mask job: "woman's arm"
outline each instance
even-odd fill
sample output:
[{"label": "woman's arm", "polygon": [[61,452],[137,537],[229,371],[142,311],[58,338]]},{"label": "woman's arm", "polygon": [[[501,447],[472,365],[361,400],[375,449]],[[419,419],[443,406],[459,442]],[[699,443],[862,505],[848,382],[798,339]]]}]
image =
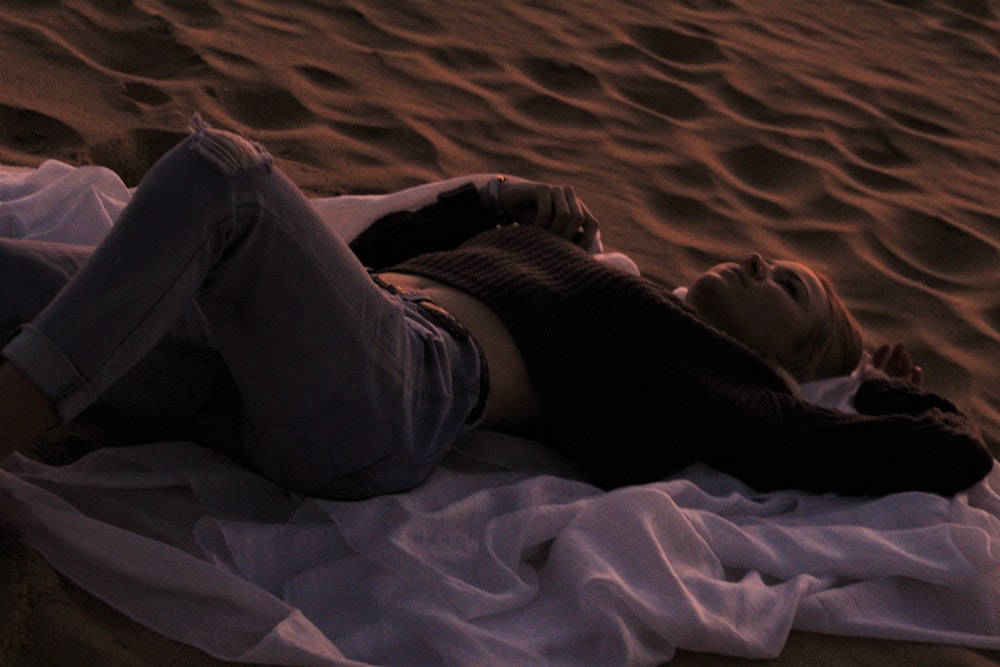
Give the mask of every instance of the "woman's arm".
[{"label": "woman's arm", "polygon": [[364,265],[377,269],[387,268],[420,254],[452,249],[479,233],[500,225],[517,223],[538,226],[586,248],[597,244],[598,228],[597,221],[571,187],[550,185],[517,179],[493,178],[482,184],[466,182],[454,189],[438,193],[434,201],[416,210],[395,211],[379,218],[349,244]]},{"label": "woman's arm", "polygon": [[[470,182],[479,187],[483,187],[494,174],[477,173],[414,186],[393,193],[361,195],[344,195],[310,200],[311,204],[321,217],[330,223],[339,236],[349,243],[382,217],[402,211],[414,211],[434,203],[440,194],[454,190]],[[521,180],[516,177],[507,177],[513,180]]]},{"label": "woman's arm", "polygon": [[969,486],[987,474],[992,467],[992,457],[980,434],[971,422],[951,401],[922,389],[924,377],[922,368],[913,361],[904,343],[898,342],[893,345],[881,345],[863,364],[861,370],[862,383],[853,401],[858,413],[872,417],[858,426],[857,440],[849,445],[857,454],[842,448],[834,454],[851,454],[832,464],[834,470],[846,463],[847,470],[838,471],[845,483],[856,483],[861,488],[877,489],[908,485],[948,495]]},{"label": "woman's arm", "polygon": [[[993,458],[980,433],[970,420],[945,399],[914,389],[908,390],[908,407],[918,408],[912,412],[850,415],[783,398],[775,412],[779,423],[772,423],[773,433],[755,438],[748,433],[746,447],[728,450],[713,463],[718,467],[737,476],[759,490],[793,488],[850,495],[878,495],[906,491],[925,491],[950,496],[969,487],[984,478],[992,470]],[[873,380],[870,390],[880,390]]]},{"label": "woman's arm", "polygon": [[958,408],[945,398],[922,390],[924,376],[922,368],[914,363],[904,343],[898,342],[893,345],[882,345],[868,358],[863,362],[860,375],[861,383],[854,398],[854,405],[859,413],[873,415],[906,414],[917,415],[936,408],[947,413],[959,413]]},{"label": "woman's arm", "polygon": [[457,188],[438,194],[435,201],[414,211],[405,210],[393,212],[383,216],[374,222],[350,243],[351,249],[364,265],[376,270],[390,267],[417,255],[454,248],[472,236],[498,225],[502,222],[484,205],[477,186],[472,183],[466,183]]},{"label": "woman's arm", "polygon": [[861,368],[861,377],[863,381],[878,378],[897,378],[905,381],[919,389],[923,387],[924,373],[922,367],[914,363],[905,344],[897,341],[894,345],[883,344],[869,357],[863,361]]}]

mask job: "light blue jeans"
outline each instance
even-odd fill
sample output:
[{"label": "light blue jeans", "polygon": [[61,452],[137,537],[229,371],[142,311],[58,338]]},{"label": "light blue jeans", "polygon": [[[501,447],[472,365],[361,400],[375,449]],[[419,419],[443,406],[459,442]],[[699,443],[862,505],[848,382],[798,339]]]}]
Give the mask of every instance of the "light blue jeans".
[{"label": "light blue jeans", "polygon": [[[299,190],[279,171],[261,145],[227,132],[211,129],[196,117],[194,133],[160,160],[147,175],[108,237],[87,259],[71,248],[49,246],[32,261],[30,243],[0,245],[0,262],[29,265],[51,275],[43,290],[58,293],[6,343],[2,354],[52,397],[63,420],[71,420],[99,399],[130,414],[193,432],[288,489],[321,497],[358,498],[411,489],[424,480],[480,407],[484,369],[475,340],[418,303],[421,295],[398,295],[378,286],[346,245],[316,214]],[[8,282],[3,297],[16,299]]]}]

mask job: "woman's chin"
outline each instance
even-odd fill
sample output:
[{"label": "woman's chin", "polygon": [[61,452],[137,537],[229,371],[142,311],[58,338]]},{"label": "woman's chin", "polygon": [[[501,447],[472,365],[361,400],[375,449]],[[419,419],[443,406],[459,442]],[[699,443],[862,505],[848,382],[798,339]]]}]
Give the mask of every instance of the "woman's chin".
[{"label": "woman's chin", "polygon": [[732,299],[732,292],[724,277],[718,274],[709,272],[701,275],[688,287],[685,303],[714,325],[718,326],[716,314]]}]

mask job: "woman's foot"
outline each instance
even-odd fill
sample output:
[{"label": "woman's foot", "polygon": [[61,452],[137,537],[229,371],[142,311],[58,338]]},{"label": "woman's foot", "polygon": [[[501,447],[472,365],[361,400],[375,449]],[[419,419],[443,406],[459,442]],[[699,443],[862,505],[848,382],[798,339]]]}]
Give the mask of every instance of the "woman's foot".
[{"label": "woman's foot", "polygon": [[9,454],[29,444],[37,437],[59,422],[59,417],[52,399],[38,388],[30,378],[5,359],[0,365],[0,461]]}]

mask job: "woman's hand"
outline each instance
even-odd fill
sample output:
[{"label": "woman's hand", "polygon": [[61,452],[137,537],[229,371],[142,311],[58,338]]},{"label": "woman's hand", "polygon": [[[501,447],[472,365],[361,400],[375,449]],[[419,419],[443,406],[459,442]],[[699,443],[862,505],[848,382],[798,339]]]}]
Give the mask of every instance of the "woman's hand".
[{"label": "woman's hand", "polygon": [[861,370],[862,381],[880,377],[899,378],[909,382],[918,388],[923,388],[923,369],[919,366],[914,364],[904,343],[898,341],[895,345],[882,344],[864,363]]},{"label": "woman's hand", "polygon": [[[496,202],[509,219],[520,224],[539,226],[586,249],[592,246],[600,225],[571,186],[555,186],[537,182],[504,180],[495,189]],[[480,191],[487,206],[492,204],[487,185]]]}]

